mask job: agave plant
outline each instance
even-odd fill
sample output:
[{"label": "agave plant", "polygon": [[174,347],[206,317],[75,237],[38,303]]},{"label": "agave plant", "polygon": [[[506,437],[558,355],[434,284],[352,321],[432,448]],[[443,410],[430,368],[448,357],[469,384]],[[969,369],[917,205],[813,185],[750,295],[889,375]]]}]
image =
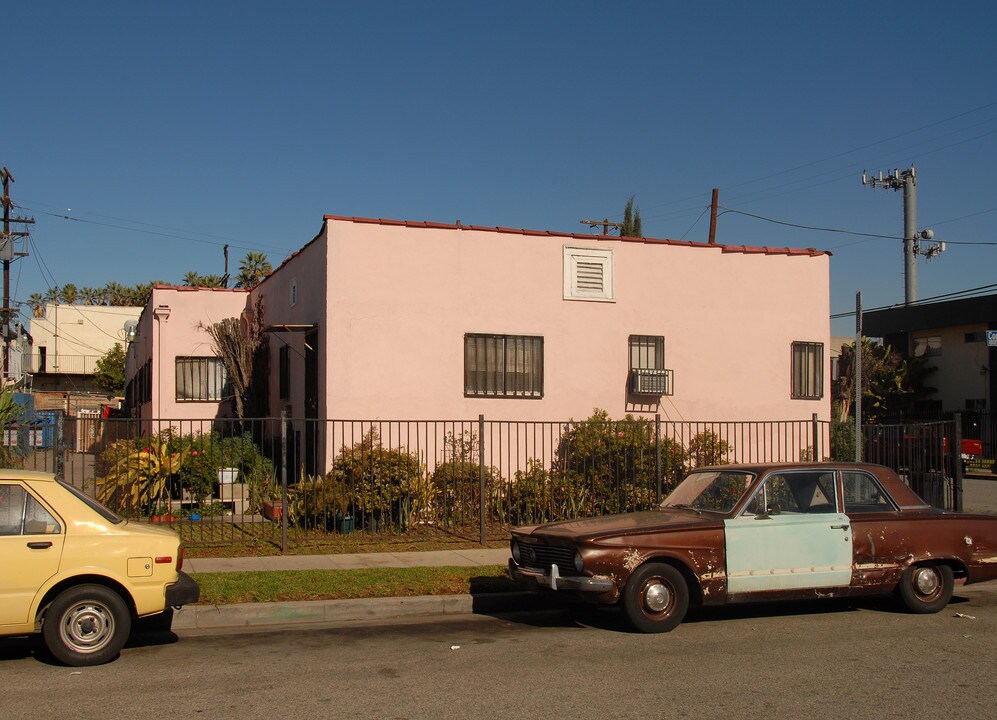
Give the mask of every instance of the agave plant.
[{"label": "agave plant", "polygon": [[168,442],[158,439],[152,439],[148,446],[128,452],[118,459],[104,478],[101,485],[102,501],[132,515],[149,506],[162,504],[170,477],[178,473],[189,450],[171,451]]}]

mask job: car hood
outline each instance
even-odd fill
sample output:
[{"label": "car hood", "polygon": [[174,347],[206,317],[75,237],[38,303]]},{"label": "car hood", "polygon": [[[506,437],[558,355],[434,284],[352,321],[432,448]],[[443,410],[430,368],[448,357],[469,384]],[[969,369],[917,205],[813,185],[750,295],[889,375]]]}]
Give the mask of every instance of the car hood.
[{"label": "car hood", "polygon": [[536,536],[559,537],[578,539],[595,539],[600,537],[639,534],[650,532],[712,527],[722,525],[722,517],[683,509],[662,509],[656,510],[555,522],[539,526],[519,528],[514,532]]}]

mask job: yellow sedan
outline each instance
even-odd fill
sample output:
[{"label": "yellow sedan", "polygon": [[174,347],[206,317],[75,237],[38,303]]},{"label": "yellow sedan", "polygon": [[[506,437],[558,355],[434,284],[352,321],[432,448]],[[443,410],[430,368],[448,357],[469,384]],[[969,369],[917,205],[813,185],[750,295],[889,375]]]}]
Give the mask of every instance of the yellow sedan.
[{"label": "yellow sedan", "polygon": [[170,618],[171,608],[198,601],[199,586],[182,570],[183,554],[178,535],[173,531],[124,520],[75,488],[44,473],[0,469],[0,636],[21,635],[41,632],[47,648],[59,660],[71,666],[97,665],[115,658],[129,637],[133,620],[140,618]]}]

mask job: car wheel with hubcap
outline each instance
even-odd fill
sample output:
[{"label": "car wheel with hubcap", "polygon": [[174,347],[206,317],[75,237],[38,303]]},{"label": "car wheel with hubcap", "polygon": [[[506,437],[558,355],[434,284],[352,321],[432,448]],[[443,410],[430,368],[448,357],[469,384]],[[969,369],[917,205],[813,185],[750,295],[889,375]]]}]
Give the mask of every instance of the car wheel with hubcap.
[{"label": "car wheel with hubcap", "polygon": [[937,613],[947,605],[952,597],[954,586],[953,571],[949,566],[942,564],[922,564],[910,566],[903,574],[898,587],[899,594],[904,604],[909,611],[920,614]]},{"label": "car wheel with hubcap", "polygon": [[45,615],[42,632],[46,647],[60,661],[71,666],[85,666],[98,665],[109,661],[117,655],[129,637],[131,626],[131,616],[126,604],[118,594],[109,588],[98,585],[82,585],[65,590],[52,602]]},{"label": "car wheel with hubcap", "polygon": [[687,582],[681,572],[674,566],[662,563],[649,563],[639,567],[631,575],[623,592],[623,609],[630,624],[638,631],[648,633],[668,632],[681,623],[685,616],[689,605],[689,594]]}]

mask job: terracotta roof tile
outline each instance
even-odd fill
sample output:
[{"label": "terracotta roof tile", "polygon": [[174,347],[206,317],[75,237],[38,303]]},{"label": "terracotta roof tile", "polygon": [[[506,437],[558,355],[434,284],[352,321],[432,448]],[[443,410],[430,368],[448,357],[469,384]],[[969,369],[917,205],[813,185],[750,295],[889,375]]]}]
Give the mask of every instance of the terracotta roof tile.
[{"label": "terracotta roof tile", "polygon": [[[802,256],[810,256],[831,255],[831,253],[813,248],[790,248],[713,244],[700,242],[659,238],[635,238],[596,234],[590,234],[497,227],[442,223],[427,221],[422,222],[340,216],[326,214],[323,220],[421,228],[444,229],[463,231],[492,232],[538,236],[560,237],[581,240],[605,240],[698,248],[714,248],[726,253]],[[294,253],[281,264],[283,265],[298,253]]]}]

